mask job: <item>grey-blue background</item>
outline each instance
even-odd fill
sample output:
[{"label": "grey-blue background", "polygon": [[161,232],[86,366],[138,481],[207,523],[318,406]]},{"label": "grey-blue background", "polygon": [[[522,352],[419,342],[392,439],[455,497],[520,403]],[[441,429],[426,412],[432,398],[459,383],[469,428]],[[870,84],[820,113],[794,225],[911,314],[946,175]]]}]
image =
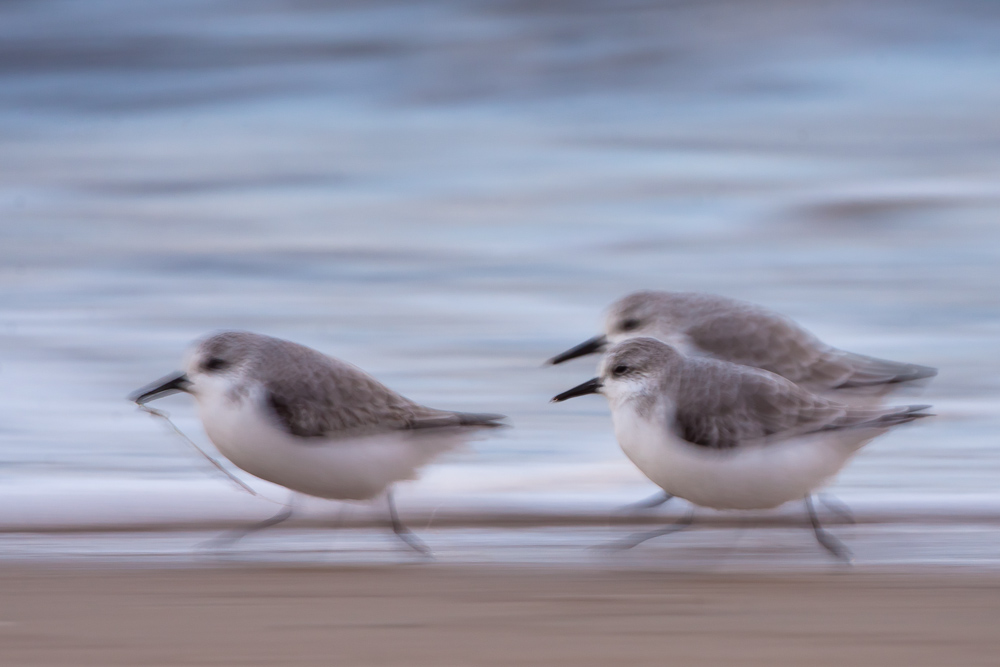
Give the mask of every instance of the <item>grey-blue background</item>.
[{"label": "grey-blue background", "polygon": [[[0,13],[0,480],[57,485],[70,478],[187,480],[207,476],[203,461],[123,399],[128,392],[176,368],[189,341],[218,328],[247,328],[298,341],[350,360],[412,398],[438,407],[505,412],[515,427],[441,463],[421,482],[455,490],[602,493],[645,484],[616,448],[601,399],[551,406],[547,398],[592,375],[592,361],[541,369],[542,360],[596,332],[605,305],[637,288],[709,290],[762,303],[793,316],[831,343],[854,351],[937,366],[941,375],[917,401],[934,403],[939,417],[877,440],[841,475],[840,493],[994,494],[999,472],[1000,278],[1000,7],[988,2],[419,2],[8,2]],[[203,439],[190,403],[179,397],[163,403],[190,434]]]}]

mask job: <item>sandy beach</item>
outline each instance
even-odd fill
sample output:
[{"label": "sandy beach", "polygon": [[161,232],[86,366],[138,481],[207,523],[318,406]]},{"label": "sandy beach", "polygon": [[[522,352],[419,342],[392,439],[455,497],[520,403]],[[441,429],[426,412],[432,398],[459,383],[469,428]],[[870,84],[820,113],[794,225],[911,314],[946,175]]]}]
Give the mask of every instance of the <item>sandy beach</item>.
[{"label": "sandy beach", "polygon": [[407,566],[359,567],[97,568],[4,566],[0,572],[0,664],[9,665],[612,665],[928,665],[995,665],[1000,646],[996,623],[1000,611],[1000,575],[936,569],[909,573],[845,572],[816,575],[704,575],[592,569],[518,568],[416,564]]}]

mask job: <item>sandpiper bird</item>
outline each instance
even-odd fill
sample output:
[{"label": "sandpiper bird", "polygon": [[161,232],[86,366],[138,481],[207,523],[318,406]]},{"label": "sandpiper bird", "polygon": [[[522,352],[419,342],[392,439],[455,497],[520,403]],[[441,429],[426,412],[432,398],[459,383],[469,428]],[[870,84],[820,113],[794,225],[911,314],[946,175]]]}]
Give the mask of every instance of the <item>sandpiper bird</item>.
[{"label": "sandpiper bird", "polygon": [[863,392],[868,396],[885,393],[899,384],[935,376],[937,371],[929,367],[880,359],[843,351],[826,344],[788,318],[760,306],[721,296],[699,293],[640,291],[621,298],[610,307],[605,319],[605,332],[549,360],[552,365],[603,350],[609,345],[628,338],[648,336],[662,340],[687,355],[707,357],[768,370],[818,393],[837,392],[838,400],[848,400],[853,392]]},{"label": "sandpiper bird", "polygon": [[[396,393],[356,367],[299,344],[254,333],[233,331],[214,334],[197,344],[187,358],[185,371],[164,378],[129,397],[139,404],[177,392],[187,392],[195,398],[205,431],[218,450],[238,467],[251,474],[304,494],[335,500],[368,500],[386,494],[393,531],[416,551],[427,552],[426,547],[400,523],[392,498],[391,484],[414,477],[418,468],[439,454],[468,440],[477,430],[500,426],[503,415],[462,413],[426,408]],[[291,515],[289,508],[250,530],[276,524]]]},{"label": "sandpiper bird", "polygon": [[[717,509],[766,509],[804,498],[817,540],[831,553],[847,560],[850,551],[821,528],[810,498],[813,491],[831,479],[860,447],[892,427],[925,416],[928,406],[853,407],[812,393],[775,373],[719,360],[685,356],[664,342],[650,337],[629,338],[611,347],[601,362],[600,376],[554,397],[555,402],[591,393],[602,393],[609,401],[616,438],[627,457],[670,497],[677,496],[697,505]],[[680,525],[643,535],[629,546],[690,524],[691,516]]]}]

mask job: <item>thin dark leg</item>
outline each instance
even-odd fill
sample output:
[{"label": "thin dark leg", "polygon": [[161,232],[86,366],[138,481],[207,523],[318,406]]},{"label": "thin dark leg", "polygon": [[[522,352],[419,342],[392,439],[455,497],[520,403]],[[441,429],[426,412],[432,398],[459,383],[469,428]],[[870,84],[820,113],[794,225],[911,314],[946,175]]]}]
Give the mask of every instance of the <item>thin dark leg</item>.
[{"label": "thin dark leg", "polygon": [[206,547],[220,548],[221,547],[234,545],[243,538],[250,534],[279,524],[291,517],[293,513],[293,496],[288,505],[284,506],[277,514],[263,521],[256,523],[244,528],[240,528],[229,531],[205,543]]},{"label": "thin dark leg", "polygon": [[417,552],[427,556],[431,555],[430,549],[405,526],[400,520],[397,513],[394,501],[393,493],[390,488],[386,493],[387,502],[393,531],[400,539]]},{"label": "thin dark leg", "polygon": [[805,496],[805,502],[814,533],[818,542],[833,555],[846,563],[850,563],[852,559],[852,555],[849,549],[839,540],[824,530],[820,524],[810,495]]},{"label": "thin dark leg", "polygon": [[627,505],[618,510],[619,513],[630,513],[643,510],[655,508],[671,500],[674,496],[664,491],[660,491],[654,495],[641,501]]},{"label": "thin dark leg", "polygon": [[848,523],[855,524],[856,522],[852,512],[847,505],[835,497],[828,494],[821,494],[817,497],[825,507]]},{"label": "thin dark leg", "polygon": [[661,529],[633,534],[629,537],[613,543],[608,546],[623,550],[630,549],[651,539],[684,530],[692,524],[694,519],[694,510],[692,507],[686,516],[676,523]]}]

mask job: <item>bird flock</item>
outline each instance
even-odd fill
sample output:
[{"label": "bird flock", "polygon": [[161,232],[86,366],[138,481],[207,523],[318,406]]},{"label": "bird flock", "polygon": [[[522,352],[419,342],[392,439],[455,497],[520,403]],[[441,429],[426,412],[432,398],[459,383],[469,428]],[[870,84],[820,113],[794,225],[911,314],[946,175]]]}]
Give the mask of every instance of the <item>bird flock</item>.
[{"label": "bird flock", "polygon": [[[694,506],[732,510],[770,509],[797,499],[804,501],[817,541],[836,557],[849,562],[851,551],[821,527],[812,500],[813,493],[831,480],[861,447],[892,428],[929,416],[926,405],[890,405],[893,390],[925,381],[937,374],[934,368],[859,355],[828,345],[785,316],[756,305],[712,294],[642,291],[622,297],[608,308],[602,333],[548,360],[549,365],[600,353],[597,376],[552,398],[555,403],[590,394],[602,394],[609,404],[615,436],[624,454],[663,492],[644,505],[655,506],[676,497],[688,501],[693,509],[681,522],[627,539],[620,545],[628,547],[691,525]],[[338,500],[386,499],[393,531],[415,550],[429,554],[427,547],[400,522],[391,493],[394,483],[414,478],[420,468],[444,452],[505,423],[502,414],[456,412],[425,407],[403,397],[357,367],[298,344],[251,332],[225,331],[200,340],[187,355],[183,370],[137,391],[130,398],[140,405],[180,391],[193,395],[206,433],[221,454],[243,471],[305,495]],[[290,505],[273,518],[229,535],[231,540],[291,517]]]}]

